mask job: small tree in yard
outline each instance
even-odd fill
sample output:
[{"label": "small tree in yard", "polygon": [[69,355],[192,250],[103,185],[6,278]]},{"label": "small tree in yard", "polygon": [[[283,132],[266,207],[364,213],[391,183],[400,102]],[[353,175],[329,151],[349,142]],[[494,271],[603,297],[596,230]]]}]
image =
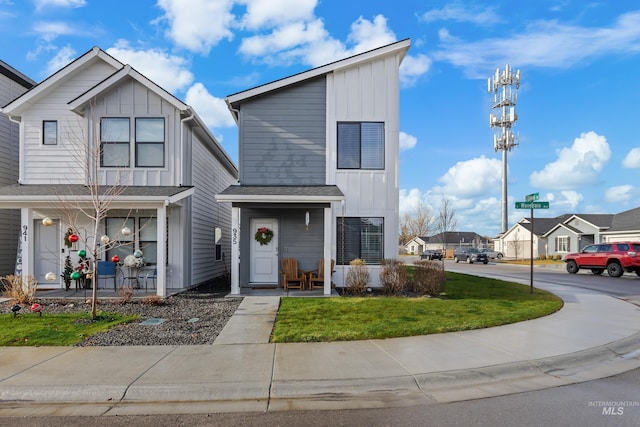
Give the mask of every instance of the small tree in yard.
[{"label": "small tree in yard", "polygon": [[413,285],[413,291],[420,295],[428,295],[432,296],[439,295],[444,290],[444,286],[446,282],[446,276],[442,263],[434,262],[425,260],[415,261],[415,267]]},{"label": "small tree in yard", "polygon": [[435,228],[441,237],[442,240],[443,264],[446,253],[446,244],[448,241],[448,237],[449,233],[455,231],[457,227],[457,221],[455,218],[455,210],[452,208],[450,200],[444,198],[441,202],[441,206],[435,221]]},{"label": "small tree in yard", "polygon": [[380,278],[384,294],[387,295],[397,295],[401,293],[405,290],[408,280],[407,272],[403,262],[395,259],[382,259],[382,268],[380,274]]},{"label": "small tree in yard", "polygon": [[356,295],[361,295],[366,293],[370,280],[370,275],[365,261],[361,259],[354,259],[349,264],[350,266],[346,276],[345,283],[346,290],[351,294]]}]

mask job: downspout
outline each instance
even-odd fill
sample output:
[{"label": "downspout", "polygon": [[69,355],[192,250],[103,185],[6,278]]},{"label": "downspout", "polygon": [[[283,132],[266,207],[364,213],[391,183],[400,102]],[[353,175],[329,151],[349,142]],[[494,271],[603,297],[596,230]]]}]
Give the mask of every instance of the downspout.
[{"label": "downspout", "polygon": [[194,119],[194,114],[192,109],[189,106],[186,111],[188,111],[189,115],[180,120],[180,159],[179,166],[180,170],[179,174],[180,178],[179,186],[182,186],[184,182],[183,168],[184,160],[185,162],[184,155],[185,133],[185,123]]}]

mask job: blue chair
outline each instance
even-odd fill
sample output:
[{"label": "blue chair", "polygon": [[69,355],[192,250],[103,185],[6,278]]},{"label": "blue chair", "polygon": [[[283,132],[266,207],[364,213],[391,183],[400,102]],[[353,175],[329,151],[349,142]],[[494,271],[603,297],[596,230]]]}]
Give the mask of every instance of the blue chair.
[{"label": "blue chair", "polygon": [[150,280],[154,289],[156,288],[157,272],[157,268],[152,269],[154,270],[148,270],[145,276],[145,292],[148,288],[148,284]]},{"label": "blue chair", "polygon": [[99,289],[99,282],[101,278],[106,279],[113,278],[114,291],[117,291],[116,284],[116,263],[109,261],[98,261],[97,266],[97,285]]}]

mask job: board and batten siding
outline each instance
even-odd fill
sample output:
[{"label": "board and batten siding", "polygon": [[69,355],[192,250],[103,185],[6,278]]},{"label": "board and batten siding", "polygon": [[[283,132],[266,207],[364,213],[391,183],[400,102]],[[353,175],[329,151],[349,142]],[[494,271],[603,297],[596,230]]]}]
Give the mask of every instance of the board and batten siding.
[{"label": "board and batten siding", "polygon": [[[81,184],[85,182],[83,165],[86,154],[85,149],[87,141],[86,119],[69,110],[68,102],[89,89],[113,73],[115,69],[107,63],[100,61],[80,70],[58,87],[37,102],[22,115],[23,137],[23,149],[21,162],[22,184],[54,184],[58,182]],[[42,124],[43,120],[58,120],[58,145],[42,145]],[[52,177],[56,177],[56,182],[52,182]]]},{"label": "board and batten siding", "polygon": [[[328,150],[330,154],[327,164],[329,184],[336,184],[345,195],[344,215],[348,217],[383,217],[385,238],[384,251],[385,258],[396,258],[398,254],[399,204],[399,180],[398,175],[399,153],[399,55],[393,55],[357,65],[357,66],[337,71],[327,76],[327,120]],[[385,166],[384,170],[351,170],[337,169],[337,122],[384,122]],[[339,204],[334,204],[334,223],[343,211]]]},{"label": "board and batten siding", "polygon": [[[236,182],[237,177],[221,165],[210,148],[205,145],[196,135],[192,135],[192,142],[191,146],[192,156],[191,170],[192,182],[196,189],[192,199],[191,209],[192,215],[191,225],[192,231],[191,253],[191,284],[196,285],[221,275],[230,270],[231,238],[231,204],[216,202],[215,195]],[[220,227],[222,234],[222,251],[224,255],[222,260],[215,261],[215,228]]]},{"label": "board and batten siding", "polygon": [[[13,122],[4,114],[0,114],[0,186],[14,185],[18,179],[19,153],[19,125]],[[14,274],[18,241],[21,219],[19,209],[5,209],[0,211],[0,275]],[[0,105],[5,105],[26,91],[27,89],[4,75],[0,73]]]},{"label": "board and batten siding", "polygon": [[326,185],[326,137],[325,130],[326,104],[325,100],[326,92],[325,78],[321,77],[243,102],[241,106],[239,157],[241,175],[240,180],[243,185]]}]

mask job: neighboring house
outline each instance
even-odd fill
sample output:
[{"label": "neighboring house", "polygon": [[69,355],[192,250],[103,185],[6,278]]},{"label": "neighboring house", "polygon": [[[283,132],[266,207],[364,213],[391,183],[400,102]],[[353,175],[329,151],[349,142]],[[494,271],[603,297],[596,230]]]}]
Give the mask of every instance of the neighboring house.
[{"label": "neighboring house", "polygon": [[414,255],[418,255],[422,253],[426,248],[427,243],[429,240],[429,238],[425,236],[420,237],[415,237],[408,242],[405,246],[405,250],[407,254]]},{"label": "neighboring house", "polygon": [[492,247],[492,243],[491,239],[480,235],[474,232],[468,232],[451,231],[444,233],[439,233],[432,236],[426,236],[416,237],[409,241],[405,247],[408,253],[412,253],[417,255],[421,254],[424,250],[455,250],[455,248],[462,246],[468,246],[481,248],[486,247]]},{"label": "neighboring house", "polygon": [[[570,252],[578,252],[586,246],[594,243],[611,242],[626,240],[640,240],[640,207],[616,214],[564,214],[554,218],[533,218],[533,251],[534,257],[563,255]],[[523,218],[499,238],[496,243],[496,249],[502,251],[508,258],[530,258],[531,250],[531,218]]]},{"label": "neighboring house", "polygon": [[[23,273],[35,276],[41,286],[62,287],[61,271],[67,254],[76,257],[84,244],[105,235],[122,246],[102,251],[99,258],[108,259],[117,254],[121,259],[139,249],[143,251],[147,269],[157,269],[157,294],[164,297],[169,289],[183,289],[222,275],[229,270],[231,208],[215,202],[214,195],[237,180],[237,168],[193,109],[170,94],[128,65],[124,65],[102,50],[95,47],[2,108],[2,112],[19,124],[20,141],[19,184],[0,188],[0,207],[21,208]],[[97,236],[82,209],[91,210],[91,183],[100,184],[98,195],[104,195],[111,190],[118,189],[112,198],[107,218],[100,222]],[[69,249],[62,243],[65,232],[73,223],[82,240]],[[56,277],[55,281],[45,282],[45,275],[51,271]],[[43,218],[52,218],[53,226],[47,226]]]},{"label": "neighboring house", "polygon": [[[19,149],[19,128],[17,124],[10,121],[6,115],[0,115],[0,187],[15,184],[18,179]],[[20,211],[16,209],[1,209],[0,214],[0,276],[14,274],[16,266],[16,257],[20,234]],[[3,106],[29,89],[37,83],[0,60],[0,106]]]},{"label": "neighboring house", "polygon": [[[294,256],[302,270],[316,270],[320,259],[324,259],[324,277],[331,277],[330,259],[337,262],[332,278],[336,286],[342,286],[351,260],[361,257],[369,266],[372,286],[378,286],[381,259],[398,257],[399,201],[398,173],[399,141],[399,67],[410,45],[409,40],[404,40],[229,96],[226,101],[239,127],[239,183],[224,190],[215,198],[232,205],[232,294],[239,294],[243,287],[275,287],[280,283],[280,260]],[[255,234],[264,227],[274,234],[270,243],[256,241]],[[325,281],[324,294],[331,294],[330,282]]]}]

